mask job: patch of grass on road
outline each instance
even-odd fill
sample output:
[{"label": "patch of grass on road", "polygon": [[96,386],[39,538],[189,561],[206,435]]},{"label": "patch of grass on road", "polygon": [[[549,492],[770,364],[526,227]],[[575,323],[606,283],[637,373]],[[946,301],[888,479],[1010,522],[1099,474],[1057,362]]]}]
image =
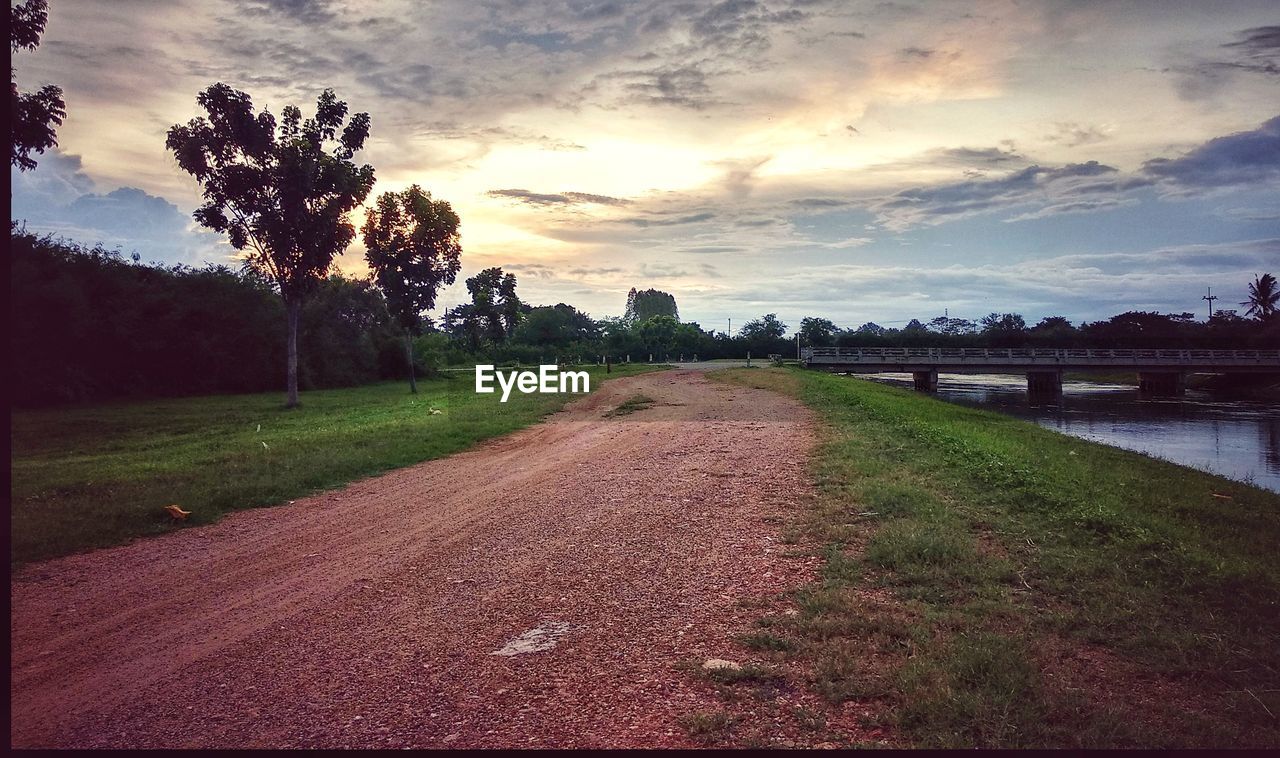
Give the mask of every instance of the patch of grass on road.
[{"label": "patch of grass on road", "polygon": [[1062,435],[1023,421],[867,381],[795,369],[718,372],[715,378],[792,394],[821,418],[823,436],[812,466],[820,495],[802,530],[827,559],[820,580],[799,593],[799,616],[767,619],[768,630],[794,642],[793,660],[809,662],[816,690],[834,702],[855,700],[877,714],[878,721],[920,747],[1275,746],[1280,739],[1280,644],[1280,495],[1148,457]]},{"label": "patch of grass on road", "polygon": [[[38,410],[17,410],[12,413],[11,561],[20,563],[123,542],[133,537],[165,532],[176,528],[161,508],[172,502],[193,513],[183,524],[209,524],[229,511],[278,503],[384,471],[447,455],[531,424],[578,396],[513,393],[507,403],[499,403],[497,394],[475,395],[472,375],[465,373],[419,382],[419,394],[411,395],[403,382],[304,393],[300,409],[284,410],[280,393],[202,397]],[[589,368],[592,383],[652,370],[649,366],[625,365],[606,375],[602,368]]]},{"label": "patch of grass on road", "polygon": [[656,403],[653,399],[643,395],[635,395],[617,406],[611,409],[604,414],[605,417],[613,417],[626,415],[652,407]]}]

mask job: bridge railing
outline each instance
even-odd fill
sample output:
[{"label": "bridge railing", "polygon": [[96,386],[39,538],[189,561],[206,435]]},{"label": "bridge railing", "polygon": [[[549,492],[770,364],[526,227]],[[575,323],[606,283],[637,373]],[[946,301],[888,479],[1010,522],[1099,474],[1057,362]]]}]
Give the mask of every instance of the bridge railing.
[{"label": "bridge railing", "polygon": [[1126,361],[1137,363],[1184,363],[1190,365],[1245,362],[1280,366],[1280,350],[1141,349],[965,348],[874,348],[808,347],[802,349],[802,357],[806,362],[817,361],[884,363],[918,362],[925,363],[1006,362],[1022,360],[1038,362],[1055,362],[1067,364]]}]

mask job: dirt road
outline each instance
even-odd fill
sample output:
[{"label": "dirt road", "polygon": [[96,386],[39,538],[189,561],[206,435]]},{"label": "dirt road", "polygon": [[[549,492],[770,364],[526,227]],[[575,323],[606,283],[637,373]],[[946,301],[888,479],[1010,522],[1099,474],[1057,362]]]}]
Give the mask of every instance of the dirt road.
[{"label": "dirt road", "polygon": [[[691,744],[679,718],[722,707],[710,683],[682,667],[712,658],[744,660],[751,655],[736,640],[761,614],[785,612],[785,593],[813,576],[813,560],[787,555],[778,526],[802,508],[808,493],[803,461],[812,441],[810,417],[798,404],[775,394],[711,382],[695,371],[673,371],[616,380],[540,425],[447,459],[431,461],[287,505],[235,514],[218,524],[27,567],[12,583],[11,741],[15,746],[258,747],[312,746],[583,747],[683,746]],[[604,412],[639,393],[659,404],[629,415],[605,417]]]}]

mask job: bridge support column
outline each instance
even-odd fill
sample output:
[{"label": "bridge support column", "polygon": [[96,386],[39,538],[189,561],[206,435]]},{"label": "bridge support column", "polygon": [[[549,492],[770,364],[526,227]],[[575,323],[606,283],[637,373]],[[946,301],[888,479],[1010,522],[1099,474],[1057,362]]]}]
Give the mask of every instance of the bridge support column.
[{"label": "bridge support column", "polygon": [[1061,395],[1062,389],[1062,370],[1040,370],[1038,371],[1029,371],[1026,375],[1027,379],[1028,393],[1034,396],[1050,396],[1055,397]]},{"label": "bridge support column", "polygon": [[1139,391],[1144,394],[1156,396],[1180,396],[1184,394],[1186,382],[1185,373],[1173,371],[1140,371],[1138,375]]},{"label": "bridge support column", "polygon": [[937,390],[938,378],[938,372],[934,370],[926,371],[913,371],[914,386],[915,390],[923,392],[934,392]]}]

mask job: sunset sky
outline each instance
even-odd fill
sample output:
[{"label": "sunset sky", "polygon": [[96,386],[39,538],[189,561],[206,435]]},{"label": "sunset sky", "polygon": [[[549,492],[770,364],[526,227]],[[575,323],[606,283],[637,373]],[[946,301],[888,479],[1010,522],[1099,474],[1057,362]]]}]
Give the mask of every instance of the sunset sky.
[{"label": "sunset sky", "polygon": [[[793,327],[805,316],[827,316],[843,326],[1004,311],[1092,320],[1130,309],[1204,313],[1204,288],[1212,285],[1220,308],[1237,307],[1255,273],[1280,271],[1280,7],[1274,2],[754,2],[346,2],[319,0],[53,0],[43,45],[14,59],[21,88],[55,82],[64,89],[69,117],[37,171],[14,175],[14,214],[30,227],[172,263],[224,262],[234,251],[189,220],[200,190],[163,148],[167,127],[198,115],[195,94],[217,80],[246,91],[274,113],[293,103],[309,114],[324,87],[372,117],[372,137],[358,159],[376,166],[378,193],[418,183],[455,206],[463,221],[464,276],[495,264],[517,274],[522,298],[537,305],[568,302],[598,317],[621,314],[630,286],[673,292],[684,318],[720,330],[772,311]],[[363,251],[354,245],[339,263],[349,273],[363,273]],[[460,285],[443,293],[442,307],[466,296]]]}]

